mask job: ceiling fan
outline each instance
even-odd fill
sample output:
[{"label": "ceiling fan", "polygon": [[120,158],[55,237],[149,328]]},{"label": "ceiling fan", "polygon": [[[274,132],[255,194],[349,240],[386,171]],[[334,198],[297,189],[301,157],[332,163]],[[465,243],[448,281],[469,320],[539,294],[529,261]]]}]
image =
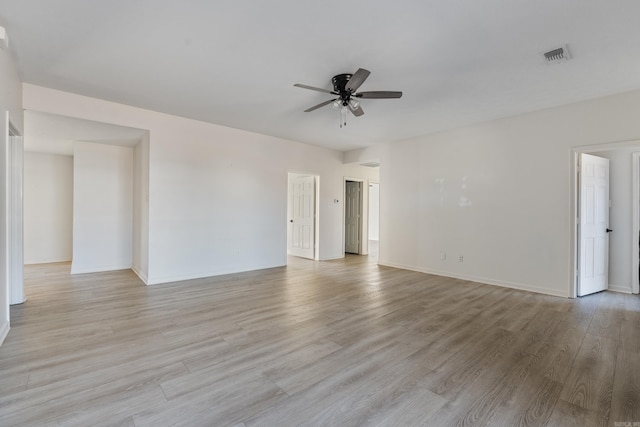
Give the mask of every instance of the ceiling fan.
[{"label": "ceiling fan", "polygon": [[372,91],[356,92],[359,87],[363,84],[370,74],[368,70],[360,68],[353,74],[341,74],[337,75],[332,78],[333,90],[324,89],[302,84],[293,84],[296,87],[313,90],[334,95],[338,97],[321,103],[304,110],[306,112],[310,112],[332,103],[335,109],[339,109],[341,113],[341,118],[340,127],[346,124],[346,113],[348,109],[356,117],[361,116],[365,113],[356,98],[369,99],[380,99],[399,98],[403,95],[401,91]]}]

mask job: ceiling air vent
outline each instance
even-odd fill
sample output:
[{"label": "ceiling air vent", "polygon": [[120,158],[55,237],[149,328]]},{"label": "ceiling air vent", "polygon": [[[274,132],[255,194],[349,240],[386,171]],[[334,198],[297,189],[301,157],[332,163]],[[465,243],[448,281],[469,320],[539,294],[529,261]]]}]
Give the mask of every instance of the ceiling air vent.
[{"label": "ceiling air vent", "polygon": [[543,54],[546,63],[550,64],[562,62],[566,61],[570,59],[570,55],[566,45],[562,46],[544,53]]},{"label": "ceiling air vent", "polygon": [[379,167],[380,165],[380,163],[378,162],[369,162],[365,163],[361,163],[361,166],[372,167]]}]

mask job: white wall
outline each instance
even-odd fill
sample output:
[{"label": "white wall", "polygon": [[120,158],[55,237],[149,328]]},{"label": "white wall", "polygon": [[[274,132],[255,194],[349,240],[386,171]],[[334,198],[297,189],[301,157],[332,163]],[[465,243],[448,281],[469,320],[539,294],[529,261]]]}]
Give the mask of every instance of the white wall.
[{"label": "white wall", "polygon": [[148,281],[148,264],[149,204],[149,135],[148,131],[134,148],[133,153],[133,213],[132,224],[133,228],[132,269],[146,284]]},{"label": "white wall", "polygon": [[369,183],[369,240],[379,240],[379,207],[380,203],[379,196],[379,183],[375,182]]},{"label": "white wall", "polygon": [[305,172],[320,176],[319,253],[321,259],[341,258],[343,253],[343,217],[342,204],[336,205],[331,201],[343,198],[344,186],[343,153],[248,132],[25,84],[24,89],[24,107],[28,109],[149,130],[149,189],[148,280],[150,284],[278,266],[286,264],[287,172]]},{"label": "white wall", "polygon": [[64,155],[30,152],[24,152],[24,263],[29,264],[70,261],[72,257],[73,181],[73,157]]},{"label": "white wall", "polygon": [[610,227],[613,231],[609,236],[609,289],[628,293],[632,292],[632,248],[638,252],[638,236],[633,236],[632,205],[632,153],[640,151],[640,147],[594,152],[593,155],[610,159],[610,198],[611,202],[610,215]]},{"label": "white wall", "polygon": [[0,149],[0,343],[3,342],[9,330],[9,319],[10,315],[9,306],[9,283],[7,279],[7,240],[6,229],[9,219],[6,214],[7,206],[7,182],[6,178],[7,150],[7,136],[8,132],[5,113],[9,112],[13,125],[22,131],[23,127],[22,98],[22,85],[13,59],[8,49],[0,49],[0,142],[2,149]]},{"label": "white wall", "polygon": [[[640,92],[636,91],[377,147],[375,156],[383,162],[380,171],[381,212],[380,263],[564,296],[568,295],[571,272],[571,147],[640,139]],[[320,259],[341,257],[343,237],[343,208],[332,203],[333,198],[343,199],[345,173],[342,166],[342,153],[266,136],[24,84],[24,108],[150,130],[149,197],[149,283],[154,283],[282,265],[286,262],[286,172],[302,171],[320,175]],[[350,161],[373,160],[367,149],[346,157]],[[447,261],[440,261],[440,251],[448,252]],[[464,255],[464,262],[457,263],[458,255]]]},{"label": "white wall", "polygon": [[82,142],[74,142],[74,151],[73,257],[71,270],[72,274],[123,269],[130,268],[132,264],[133,220],[133,149],[128,147]]},{"label": "white wall", "polygon": [[[604,98],[550,109],[447,132],[417,138],[376,148],[375,154],[381,161],[380,193],[381,201],[380,263],[384,264],[563,296],[569,295],[573,266],[571,251],[572,218],[571,213],[571,147],[640,139],[640,90]],[[351,161],[370,159],[372,154],[363,150],[344,156]],[[440,259],[441,252],[447,252],[446,262]],[[462,263],[457,261],[459,254],[464,257]]]}]

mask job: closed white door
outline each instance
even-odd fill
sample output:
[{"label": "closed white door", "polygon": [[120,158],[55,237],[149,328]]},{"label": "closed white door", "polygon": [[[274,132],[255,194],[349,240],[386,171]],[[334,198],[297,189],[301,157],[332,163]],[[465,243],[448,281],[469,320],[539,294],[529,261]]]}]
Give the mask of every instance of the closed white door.
[{"label": "closed white door", "polygon": [[314,258],[315,238],[315,176],[308,176],[289,174],[289,245],[288,252],[292,255],[312,259]]},{"label": "closed white door", "polygon": [[606,290],[608,285],[609,231],[609,170],[609,160],[604,158],[586,154],[581,154],[580,165],[580,187],[579,240],[580,250],[578,288],[578,297]]},{"label": "closed white door", "polygon": [[361,200],[362,182],[346,181],[345,193],[346,197],[345,202],[345,252],[347,253],[360,254],[361,219]]}]

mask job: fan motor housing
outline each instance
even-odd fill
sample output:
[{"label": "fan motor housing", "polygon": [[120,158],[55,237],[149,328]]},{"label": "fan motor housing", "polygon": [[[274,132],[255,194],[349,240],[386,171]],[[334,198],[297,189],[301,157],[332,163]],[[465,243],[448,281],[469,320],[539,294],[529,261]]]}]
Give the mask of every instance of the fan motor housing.
[{"label": "fan motor housing", "polygon": [[335,91],[340,93],[345,92],[346,92],[345,86],[352,76],[352,74],[341,74],[334,76],[332,79],[332,83]]},{"label": "fan motor housing", "polygon": [[351,95],[351,93],[345,88],[347,83],[353,75],[351,74],[340,74],[333,77],[332,80],[334,91],[339,93],[343,105],[345,106],[347,105]]}]

